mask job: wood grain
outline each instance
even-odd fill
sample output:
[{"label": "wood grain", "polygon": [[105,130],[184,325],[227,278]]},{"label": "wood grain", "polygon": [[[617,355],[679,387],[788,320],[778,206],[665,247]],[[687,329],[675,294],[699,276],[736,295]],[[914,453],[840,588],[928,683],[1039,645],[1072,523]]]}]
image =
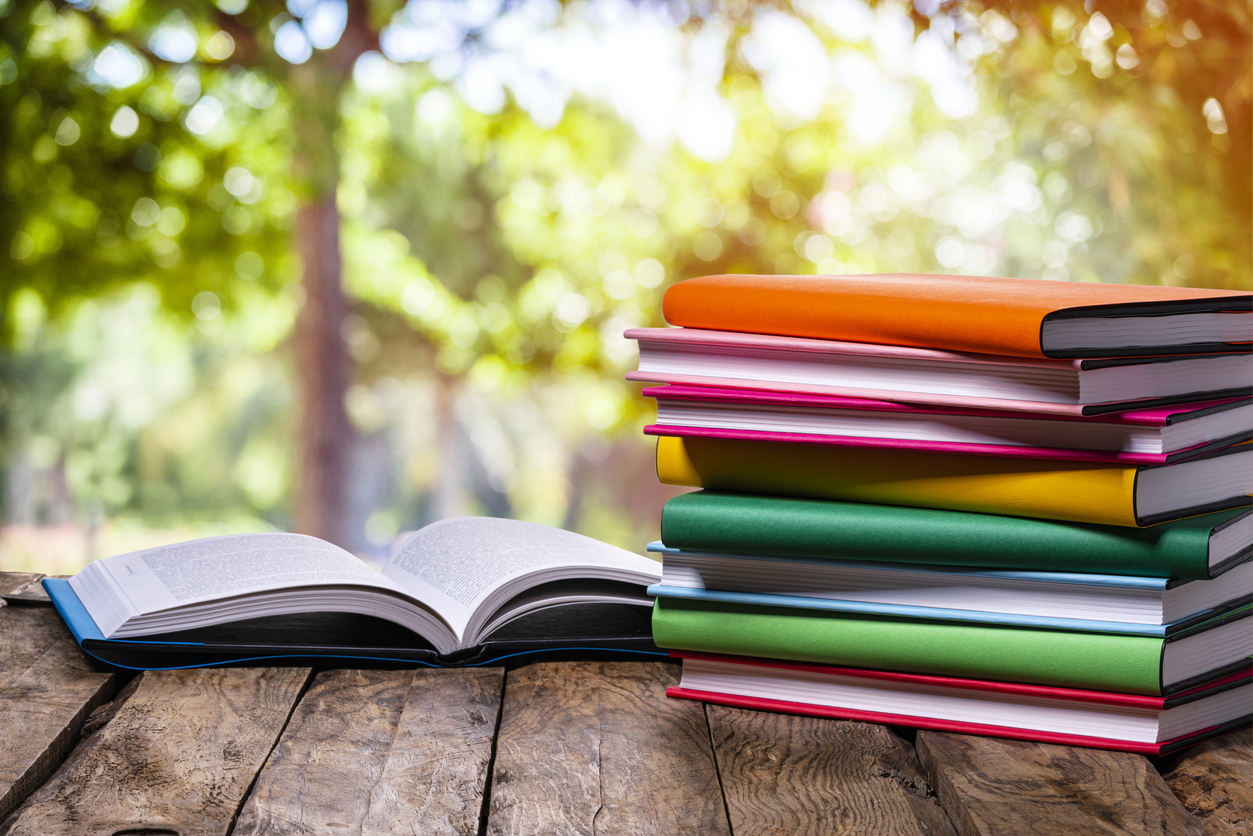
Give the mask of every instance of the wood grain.
[{"label": "wood grain", "polygon": [[730,822],[734,832],[778,836],[809,834],[874,834],[878,836],[954,834],[954,830],[908,744],[881,725],[761,712],[708,704],[706,709]]},{"label": "wood grain", "polygon": [[1179,754],[1161,759],[1158,766],[1166,783],[1187,809],[1200,819],[1207,834],[1247,834],[1253,830],[1253,732],[1246,729],[1202,744]]},{"label": "wood grain", "polygon": [[4,688],[13,680],[19,677],[53,645],[70,636],[55,612],[42,608],[12,607],[0,611],[0,689]]},{"label": "wood grain", "polygon": [[14,814],[8,836],[55,836],[151,831],[191,836],[226,835],[247,790],[273,746],[309,676],[308,669],[235,669],[147,672],[131,696],[104,727],[97,732]]},{"label": "wood grain", "polygon": [[[37,573],[7,572],[0,572],[0,596],[6,596],[12,594],[34,582],[42,579],[44,575]],[[4,605],[0,599],[0,606]]]},{"label": "wood grain", "polygon": [[28,580],[23,584],[7,592],[0,592],[0,602],[7,604],[24,604],[47,605],[51,606],[52,602],[41,582],[45,578],[51,577],[64,579],[69,576],[49,576],[37,573],[28,575]]},{"label": "wood grain", "polygon": [[53,772],[74,746],[85,719],[95,707],[111,698],[115,687],[113,675],[94,672],[54,611],[41,608],[8,608],[0,614],[0,729],[5,730],[0,736],[0,822]]},{"label": "wood grain", "polygon": [[1044,833],[1105,834],[1160,834],[1172,836],[1200,836],[1203,832],[1199,821],[1180,804],[1147,758],[1134,754],[1009,740],[919,731],[915,749],[946,810],[961,836]]},{"label": "wood grain", "polygon": [[665,687],[676,684],[678,667],[664,662],[626,663],[568,662],[535,664],[508,672],[491,791],[487,834],[621,834],[625,835],[730,834],[701,703],[665,698]]},{"label": "wood grain", "polygon": [[501,667],[456,670],[366,671],[339,670],[322,673],[302,700],[245,805],[234,833],[238,836],[266,834],[477,834],[504,676]]}]

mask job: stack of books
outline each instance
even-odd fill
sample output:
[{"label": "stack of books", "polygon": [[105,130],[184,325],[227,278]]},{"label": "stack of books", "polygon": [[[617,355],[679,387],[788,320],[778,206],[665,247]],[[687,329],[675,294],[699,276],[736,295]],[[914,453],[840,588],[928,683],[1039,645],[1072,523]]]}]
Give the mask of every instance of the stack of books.
[{"label": "stack of books", "polygon": [[657,470],[663,483],[702,488],[667,502],[662,519],[663,580],[654,587],[653,639],[683,659],[683,678],[670,695],[746,707],[1159,754],[1249,725],[1253,693],[1253,513],[1248,508],[1253,487],[1253,293],[971,277],[892,274],[836,277],[714,276],[677,283],[664,296],[668,329],[631,329],[625,335],[640,342],[640,367],[628,378],[666,385],[644,390],[658,401]]}]

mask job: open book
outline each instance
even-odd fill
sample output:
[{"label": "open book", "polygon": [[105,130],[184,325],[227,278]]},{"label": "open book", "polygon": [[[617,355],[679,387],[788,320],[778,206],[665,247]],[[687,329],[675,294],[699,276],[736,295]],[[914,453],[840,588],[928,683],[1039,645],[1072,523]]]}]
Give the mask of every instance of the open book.
[{"label": "open book", "polygon": [[[577,534],[530,523],[492,518],[454,518],[437,522],[411,535],[384,565],[381,574],[346,551],[310,536],[280,533],[231,535],[198,540],[105,558],[91,564],[67,582],[47,581],[49,592],[85,650],[101,658],[102,642],[122,651],[144,644],[211,648],[226,653],[265,653],[265,648],[291,650],[293,655],[363,655],[352,652],[386,644],[381,650],[394,659],[461,656],[532,615],[560,608],[576,618],[541,619],[543,634],[509,634],[516,644],[546,646],[588,638],[597,647],[616,632],[598,623],[597,608],[638,610],[644,626],[651,601],[644,588],[660,580],[659,563]],[[339,620],[345,631],[310,626],[311,614],[345,614],[358,620]],[[630,638],[648,643],[648,633],[635,629]],[[398,650],[419,650],[419,657],[393,652]],[[291,624],[302,624],[293,636]]]}]

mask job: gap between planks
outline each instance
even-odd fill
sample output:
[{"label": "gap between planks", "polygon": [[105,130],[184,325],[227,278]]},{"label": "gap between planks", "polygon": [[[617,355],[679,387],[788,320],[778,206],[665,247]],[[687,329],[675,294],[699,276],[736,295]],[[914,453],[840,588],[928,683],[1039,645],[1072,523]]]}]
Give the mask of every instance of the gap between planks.
[{"label": "gap between planks", "polygon": [[253,786],[233,831],[241,836],[344,831],[365,834],[420,832],[427,834],[477,833],[500,702],[503,670],[497,667],[445,670],[335,670],[319,673],[300,703]]},{"label": "gap between planks", "polygon": [[110,699],[115,689],[114,676],[93,671],[54,611],[45,607],[8,607],[0,611],[0,728],[5,730],[0,739],[0,823],[52,774],[74,747],[85,720],[95,707]]},{"label": "gap between planks", "polygon": [[134,690],[108,722],[77,748],[61,768],[18,809],[11,820],[7,836],[52,836],[124,832],[166,831],[185,836],[225,836],[249,786],[270,751],[310,675],[309,668],[225,668],[142,673]]},{"label": "gap between planks", "polygon": [[710,704],[706,708],[730,823],[736,833],[788,836],[855,836],[872,833],[878,836],[952,836],[954,829],[925,778],[911,746],[882,725],[750,710]]},{"label": "gap between planks", "polygon": [[677,683],[677,666],[668,662],[566,662],[534,664],[509,671],[501,717],[486,833],[495,836],[510,834],[663,834],[694,833],[731,836],[702,705],[664,697],[665,688]]}]

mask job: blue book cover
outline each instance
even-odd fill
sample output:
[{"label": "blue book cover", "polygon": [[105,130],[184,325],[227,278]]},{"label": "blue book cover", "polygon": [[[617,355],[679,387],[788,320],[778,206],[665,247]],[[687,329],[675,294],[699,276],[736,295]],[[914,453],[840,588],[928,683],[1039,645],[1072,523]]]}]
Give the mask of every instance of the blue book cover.
[{"label": "blue book cover", "polygon": [[[647,590],[651,596],[877,615],[913,619],[943,620],[1057,630],[1168,637],[1220,615],[1248,606],[1253,597],[1253,589],[1246,583],[1237,583],[1225,600],[1167,623],[1146,623],[1142,620],[1070,617],[1024,612],[1031,607],[1025,604],[1020,612],[989,611],[969,604],[981,582],[989,585],[987,596],[997,595],[996,585],[1006,581],[1008,587],[1043,589],[1055,584],[1058,592],[1077,588],[1076,601],[1083,599],[1083,589],[1096,587],[1123,591],[1142,604],[1159,602],[1163,594],[1184,584],[1209,584],[1215,581],[1182,581],[1159,578],[1031,571],[993,570],[963,567],[763,556],[729,555],[679,550],[654,541],[648,551],[663,555],[663,565],[673,571]],[[824,593],[794,594],[779,591],[778,579],[788,572],[808,583],[826,573],[837,579],[843,571],[871,570],[882,582],[874,588],[876,595],[841,594],[838,587]],[[934,588],[949,581],[964,594],[965,605],[939,606],[857,599],[890,597],[895,588],[912,592],[919,588]],[[691,565],[704,556],[742,567],[735,575],[737,583],[724,583],[739,589],[717,588],[716,572],[707,577]],[[773,590],[747,591],[754,578],[767,579]],[[1247,561],[1236,575],[1230,579],[1237,582],[1253,569]],[[690,576],[690,583],[675,583],[680,572]],[[942,600],[942,593],[930,596]],[[674,559],[693,558],[691,562]]]}]

